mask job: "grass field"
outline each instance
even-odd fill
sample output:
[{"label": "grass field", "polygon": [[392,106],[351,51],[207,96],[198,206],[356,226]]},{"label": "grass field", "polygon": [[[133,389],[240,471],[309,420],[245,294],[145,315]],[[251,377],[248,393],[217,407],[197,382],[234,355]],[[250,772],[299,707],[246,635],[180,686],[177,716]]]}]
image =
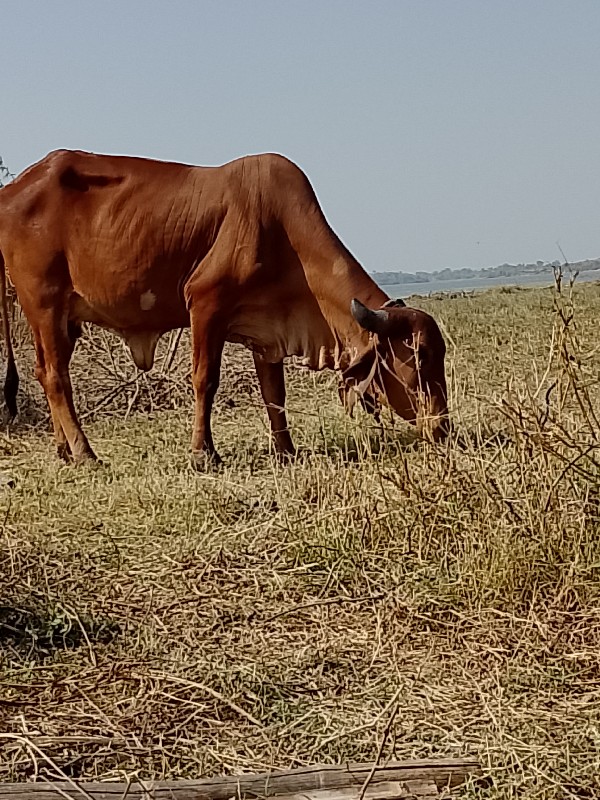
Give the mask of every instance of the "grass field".
[{"label": "grass field", "polygon": [[32,353],[24,327],[15,326],[23,388],[21,420],[0,437],[0,468],[15,484],[0,489],[0,781],[13,781],[63,773],[81,779],[174,778],[345,760],[475,755],[493,780],[487,789],[464,788],[463,797],[589,798],[600,796],[600,422],[600,285],[589,283],[572,290],[495,290],[468,297],[413,299],[438,319],[448,342],[447,372],[455,433],[448,444],[418,443],[410,427],[386,417],[381,431],[362,412],[348,420],[337,400],[335,375],[288,369],[288,396],[292,429],[301,454],[292,464],[279,465],[270,451],[266,420],[247,353],[229,349],[214,418],[215,442],[226,462],[222,471],[199,475],[188,464],[192,408],[186,335],[174,355],[166,340],[153,374],[138,376],[121,344],[99,331],[79,342],[72,369],[87,433],[105,465],[95,468],[62,466],[54,456],[45,403],[32,377]]}]

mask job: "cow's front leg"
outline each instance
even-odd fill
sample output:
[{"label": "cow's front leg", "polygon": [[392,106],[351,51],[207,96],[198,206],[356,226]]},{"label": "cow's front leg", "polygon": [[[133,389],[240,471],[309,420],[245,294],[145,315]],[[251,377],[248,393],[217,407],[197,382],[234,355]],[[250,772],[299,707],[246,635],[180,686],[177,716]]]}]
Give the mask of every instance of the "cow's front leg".
[{"label": "cow's front leg", "polygon": [[264,361],[259,355],[254,353],[254,363],[260,385],[261,393],[266,406],[272,432],[277,453],[282,456],[294,456],[295,448],[290,435],[287,422],[285,408],[285,401],[286,397],[283,361],[272,363]]},{"label": "cow's front leg", "polygon": [[220,369],[224,339],[217,326],[203,315],[201,311],[196,312],[192,311],[191,318],[192,348],[192,378],[195,395],[195,413],[192,440],[192,463],[195,468],[201,471],[222,462],[214,446],[211,428],[211,415],[214,398],[219,385]]}]

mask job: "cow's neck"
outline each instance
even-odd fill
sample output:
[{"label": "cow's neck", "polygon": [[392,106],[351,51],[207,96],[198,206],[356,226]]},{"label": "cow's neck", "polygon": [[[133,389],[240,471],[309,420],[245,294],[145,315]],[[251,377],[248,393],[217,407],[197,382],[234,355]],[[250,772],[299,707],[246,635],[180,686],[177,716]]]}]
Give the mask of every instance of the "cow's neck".
[{"label": "cow's neck", "polygon": [[365,350],[369,341],[369,335],[353,318],[350,310],[352,299],[356,298],[369,308],[379,309],[389,298],[351,255],[344,248],[344,252],[338,252],[335,258],[324,260],[319,259],[319,263],[310,274],[310,266],[307,272],[307,278],[323,314],[332,332],[339,351],[335,357],[341,366]]}]

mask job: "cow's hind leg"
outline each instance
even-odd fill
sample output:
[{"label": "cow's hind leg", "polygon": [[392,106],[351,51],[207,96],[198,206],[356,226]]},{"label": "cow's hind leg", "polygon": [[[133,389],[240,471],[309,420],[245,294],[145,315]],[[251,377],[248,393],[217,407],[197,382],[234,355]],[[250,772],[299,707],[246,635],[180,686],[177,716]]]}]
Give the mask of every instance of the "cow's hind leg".
[{"label": "cow's hind leg", "polygon": [[47,398],[53,422],[58,453],[64,459],[71,457],[77,463],[96,458],[79,423],[74,406],[69,371],[69,364],[76,338],[68,327],[66,320],[62,320],[54,308],[37,311],[29,317],[35,321],[32,325],[37,355],[36,375],[42,386]]},{"label": "cow's hind leg", "polygon": [[[72,455],[70,446],[55,408],[50,406],[51,415],[54,429],[57,452],[60,458],[68,463],[71,459]],[[80,323],[69,320],[67,328],[69,348],[66,353],[67,363],[67,367],[75,347],[76,341],[81,335],[82,331]],[[38,351],[38,365],[40,362],[39,352],[42,352],[43,359],[43,350],[40,343],[39,347],[35,344]]]},{"label": "cow's hind leg", "polygon": [[255,368],[259,380],[262,396],[266,406],[272,432],[277,453],[283,456],[294,456],[295,448],[290,435],[287,422],[285,408],[285,401],[286,397],[283,360],[272,364],[265,361],[255,352],[254,357]]}]

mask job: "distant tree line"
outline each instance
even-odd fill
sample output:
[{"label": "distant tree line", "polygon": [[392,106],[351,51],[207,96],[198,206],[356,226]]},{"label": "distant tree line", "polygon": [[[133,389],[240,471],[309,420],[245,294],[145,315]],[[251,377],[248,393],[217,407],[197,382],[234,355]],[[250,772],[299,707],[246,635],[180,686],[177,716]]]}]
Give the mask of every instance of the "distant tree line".
[{"label": "distant tree line", "polygon": [[[464,268],[456,269],[447,268],[431,272],[418,271],[414,273],[400,271],[378,272],[373,273],[373,278],[379,285],[425,283],[435,281],[453,280],[457,279],[509,277],[525,275],[551,274],[555,268],[562,264],[557,260],[552,262],[538,261],[534,263],[504,264],[498,266],[479,269]],[[595,258],[569,264],[571,270],[576,270],[580,272],[596,270],[600,269],[600,258]]]}]

